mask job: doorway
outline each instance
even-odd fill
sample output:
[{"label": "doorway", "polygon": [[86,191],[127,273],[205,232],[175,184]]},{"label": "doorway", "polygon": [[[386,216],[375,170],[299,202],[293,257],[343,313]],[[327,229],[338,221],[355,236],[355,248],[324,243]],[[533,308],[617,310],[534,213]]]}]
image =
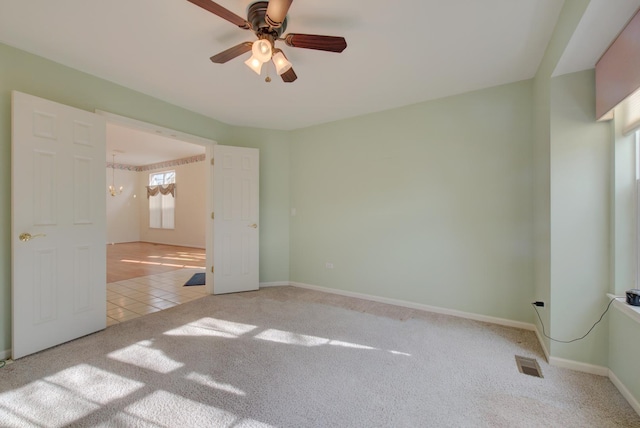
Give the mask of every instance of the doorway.
[{"label": "doorway", "polygon": [[[192,141],[204,148],[206,172],[195,187],[205,188],[205,211],[201,212],[204,222],[206,294],[214,294],[214,246],[219,247],[215,252],[215,261],[222,269],[215,269],[217,293],[231,293],[258,289],[259,153],[257,149],[215,145],[214,141],[196,137],[100,111],[96,114],[12,90],[12,235],[20,238],[12,241],[12,357],[16,359],[103,329],[106,325],[106,196],[104,192],[108,187],[102,167],[106,149],[106,123],[117,123],[161,134],[166,133],[176,140]],[[221,161],[214,166],[213,155]],[[214,208],[223,215],[214,217]]]},{"label": "doorway", "polygon": [[[107,222],[107,326],[112,325],[172,307],[210,294],[204,285],[184,286],[194,273],[205,273],[207,264],[206,221],[205,216],[207,199],[206,195],[209,169],[206,162],[206,147],[202,141],[186,142],[185,137],[176,132],[108,114],[107,119],[106,146],[107,182],[111,190],[106,192]],[[154,183],[152,177],[170,174],[176,187],[175,194],[149,196],[146,188]],[[170,203],[170,221],[168,225],[156,221],[154,212],[160,200]]]}]

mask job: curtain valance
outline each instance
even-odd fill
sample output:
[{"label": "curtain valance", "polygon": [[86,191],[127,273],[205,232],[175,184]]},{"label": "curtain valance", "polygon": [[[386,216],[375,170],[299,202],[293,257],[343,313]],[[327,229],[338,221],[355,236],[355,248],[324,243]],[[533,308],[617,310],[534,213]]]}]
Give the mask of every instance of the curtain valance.
[{"label": "curtain valance", "polygon": [[146,186],[147,190],[147,198],[160,194],[165,195],[171,194],[175,198],[176,187],[175,183],[164,185],[160,185]]}]

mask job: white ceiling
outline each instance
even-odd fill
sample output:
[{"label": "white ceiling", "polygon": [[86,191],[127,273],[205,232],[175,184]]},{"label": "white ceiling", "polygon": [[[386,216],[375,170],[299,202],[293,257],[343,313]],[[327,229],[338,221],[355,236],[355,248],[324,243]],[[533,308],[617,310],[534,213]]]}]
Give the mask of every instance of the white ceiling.
[{"label": "white ceiling", "polygon": [[[254,40],[254,35],[185,0],[120,0],[98,1],[76,0],[0,0],[0,41],[117,83],[230,124],[288,130],[364,114],[529,78],[535,74],[563,4],[561,0],[355,0],[295,0],[290,8],[287,32],[345,36],[349,47],[341,54],[289,47],[278,42],[293,64],[298,77],[297,82],[286,84],[276,77],[268,84],[243,64],[246,54],[225,64],[212,64],[208,57],[243,41]],[[252,0],[217,0],[220,5],[243,17]]]},{"label": "white ceiling", "polygon": [[640,0],[601,0],[592,0],[585,12],[553,74],[555,76],[593,68],[596,63],[612,42],[640,7]]},{"label": "white ceiling", "polygon": [[[286,84],[274,75],[272,83],[266,83],[243,64],[246,54],[225,64],[212,64],[208,57],[243,41],[254,39],[253,35],[185,0],[121,0],[99,1],[75,0],[0,0],[0,41],[232,125],[290,130],[530,78],[535,74],[564,2],[559,0],[401,0],[393,2],[380,0],[295,0],[289,12],[287,32],[345,36],[349,47],[341,54],[294,48],[278,43],[294,65],[299,80]],[[591,68],[640,4],[640,0],[591,0],[587,11],[556,70],[555,75]],[[219,4],[244,18],[251,0],[217,0]],[[125,150],[128,156],[135,157],[135,145],[131,142]],[[117,141],[133,141],[138,139],[121,134]],[[115,147],[109,146],[108,160]]]},{"label": "white ceiling", "polygon": [[137,166],[148,165],[167,161],[187,158],[205,153],[205,148],[200,145],[189,143],[173,138],[161,135],[144,130],[134,129],[130,127],[107,123],[107,145],[106,158],[110,163],[113,159],[116,163]]}]

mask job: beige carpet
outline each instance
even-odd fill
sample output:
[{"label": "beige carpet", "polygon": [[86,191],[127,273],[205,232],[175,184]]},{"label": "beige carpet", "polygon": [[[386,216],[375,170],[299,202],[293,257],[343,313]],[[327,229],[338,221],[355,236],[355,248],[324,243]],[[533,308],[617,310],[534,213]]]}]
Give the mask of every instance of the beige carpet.
[{"label": "beige carpet", "polygon": [[[65,426],[171,427],[591,427],[640,426],[640,419],[607,378],[551,367],[545,363],[533,332],[524,331],[287,287],[279,287],[250,293],[206,297],[171,309],[116,325],[107,330],[20,360],[0,370],[0,426],[60,427]],[[519,373],[513,355],[537,358],[545,376],[541,379]]]}]

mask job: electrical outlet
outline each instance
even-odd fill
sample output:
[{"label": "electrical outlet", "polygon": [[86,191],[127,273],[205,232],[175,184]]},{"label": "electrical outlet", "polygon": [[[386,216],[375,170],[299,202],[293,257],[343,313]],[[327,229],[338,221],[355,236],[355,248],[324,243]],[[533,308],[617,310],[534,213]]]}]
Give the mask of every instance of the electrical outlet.
[{"label": "electrical outlet", "polygon": [[329,269],[333,269],[334,267],[333,263],[329,262],[326,262],[325,265],[326,268]]}]

